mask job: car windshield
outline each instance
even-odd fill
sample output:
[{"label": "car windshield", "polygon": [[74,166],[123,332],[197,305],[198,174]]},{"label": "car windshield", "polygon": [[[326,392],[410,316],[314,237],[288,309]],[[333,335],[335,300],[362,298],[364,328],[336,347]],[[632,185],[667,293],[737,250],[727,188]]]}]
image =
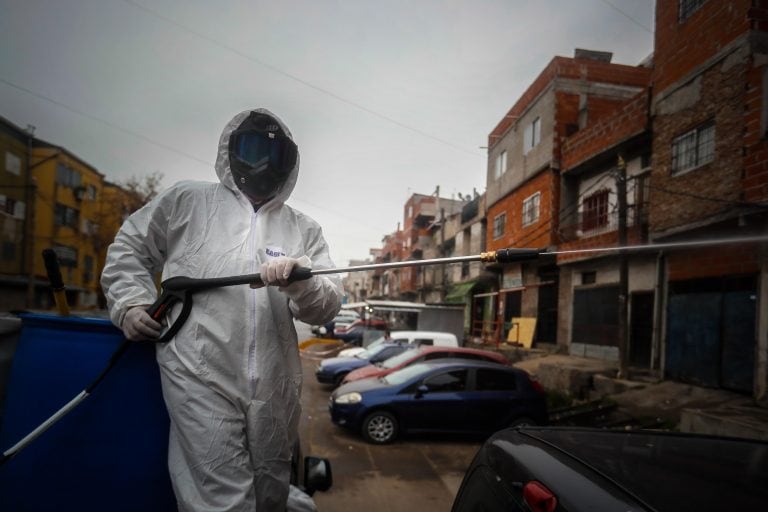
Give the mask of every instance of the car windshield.
[{"label": "car windshield", "polygon": [[353,356],[360,359],[368,360],[379,353],[387,347],[388,345],[383,344],[376,347],[366,349],[359,353]]},{"label": "car windshield", "polygon": [[381,380],[391,385],[396,385],[404,383],[421,374],[429,370],[430,366],[422,363],[408,366],[392,373]]},{"label": "car windshield", "polygon": [[381,367],[386,369],[390,369],[395,368],[415,357],[416,352],[411,350],[407,350],[401,353],[386,360],[381,363]]}]

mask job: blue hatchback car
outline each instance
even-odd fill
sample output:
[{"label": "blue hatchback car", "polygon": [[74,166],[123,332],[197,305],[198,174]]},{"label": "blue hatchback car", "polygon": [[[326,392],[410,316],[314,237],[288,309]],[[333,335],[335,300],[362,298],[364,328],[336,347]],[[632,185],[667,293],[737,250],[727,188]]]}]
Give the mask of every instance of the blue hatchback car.
[{"label": "blue hatchback car", "polygon": [[332,421],[336,424],[360,433],[369,443],[382,444],[391,442],[402,432],[438,432],[488,435],[504,427],[547,423],[546,397],[543,389],[523,370],[496,363],[458,359],[439,359],[409,366],[378,379],[364,379],[343,385],[332,393],[329,406]]},{"label": "blue hatchback car", "polygon": [[371,364],[375,364],[386,360],[401,353],[410,348],[414,348],[416,346],[405,343],[384,343],[372,349],[361,352],[352,357],[338,357],[325,359],[320,362],[316,369],[316,377],[319,383],[328,384],[339,385],[347,374],[353,370]]}]

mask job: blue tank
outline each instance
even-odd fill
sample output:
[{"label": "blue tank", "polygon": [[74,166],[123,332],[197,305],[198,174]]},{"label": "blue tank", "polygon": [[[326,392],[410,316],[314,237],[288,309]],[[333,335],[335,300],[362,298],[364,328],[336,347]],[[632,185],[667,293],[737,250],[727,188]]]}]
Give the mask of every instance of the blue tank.
[{"label": "blue tank", "polygon": [[[161,394],[160,379],[152,343],[136,343],[131,345],[116,365],[88,398],[0,468],[0,511],[152,511],[177,510],[167,468],[167,450],[169,422]],[[89,385],[102,370],[123,338],[121,332],[105,319],[32,314],[20,314],[22,326],[7,387],[4,407],[0,421],[0,450],[7,450],[62,407]]]}]

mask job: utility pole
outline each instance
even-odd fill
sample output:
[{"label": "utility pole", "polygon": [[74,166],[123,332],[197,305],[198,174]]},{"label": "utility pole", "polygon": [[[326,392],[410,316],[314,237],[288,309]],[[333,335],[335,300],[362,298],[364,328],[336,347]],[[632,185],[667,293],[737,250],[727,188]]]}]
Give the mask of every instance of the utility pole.
[{"label": "utility pole", "polygon": [[35,250],[34,237],[35,231],[34,220],[36,189],[33,177],[32,152],[32,148],[35,129],[34,125],[28,125],[26,130],[27,138],[27,159],[25,182],[24,237],[22,256],[27,277],[26,307],[30,309],[35,307],[34,301],[35,293],[35,275],[34,254]]},{"label": "utility pole", "polygon": [[[620,248],[619,253],[619,296],[618,329],[619,369],[619,378],[628,378],[628,275],[628,256],[626,250]],[[619,154],[617,165],[616,181],[618,216],[618,247],[627,247],[627,207],[626,164],[624,158]]]}]

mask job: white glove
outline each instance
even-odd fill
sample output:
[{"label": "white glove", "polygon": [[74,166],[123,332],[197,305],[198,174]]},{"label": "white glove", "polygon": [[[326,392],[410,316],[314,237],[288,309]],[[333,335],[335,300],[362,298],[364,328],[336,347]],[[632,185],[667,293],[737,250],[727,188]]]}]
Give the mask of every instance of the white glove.
[{"label": "white glove", "polygon": [[[289,287],[287,291],[291,291],[295,288],[302,288],[307,283],[304,281],[299,281],[289,284],[288,279],[295,267],[308,267],[312,264],[310,260],[306,255],[299,258],[293,258],[282,256],[262,264],[260,268],[260,277],[265,286],[270,286]],[[251,285],[252,289],[262,287],[259,285]]]},{"label": "white glove", "polygon": [[132,341],[136,341],[159,338],[161,334],[162,325],[153,319],[146,311],[146,306],[135,306],[128,310],[124,316],[121,327],[126,338]]}]

